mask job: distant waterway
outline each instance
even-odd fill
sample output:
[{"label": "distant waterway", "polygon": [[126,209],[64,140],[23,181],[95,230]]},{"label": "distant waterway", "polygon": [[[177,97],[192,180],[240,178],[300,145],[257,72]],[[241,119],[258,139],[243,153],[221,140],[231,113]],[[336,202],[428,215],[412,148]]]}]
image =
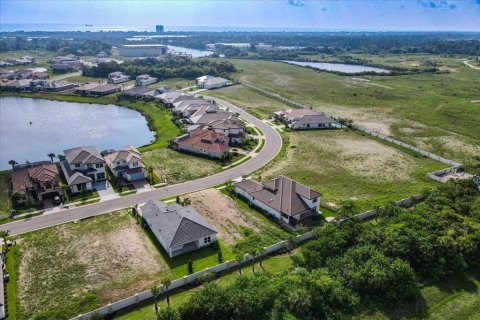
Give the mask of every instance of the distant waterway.
[{"label": "distant waterway", "polygon": [[386,73],[390,73],[391,71],[386,69],[374,67],[359,65],[346,64],[338,63],[313,62],[289,61],[281,61],[283,62],[296,65],[303,66],[307,66],[318,69],[323,70],[354,74],[357,73],[367,72]]},{"label": "distant waterway", "polygon": [[27,160],[31,162],[45,160],[49,160],[47,153],[61,154],[64,150],[80,146],[96,146],[99,151],[120,148],[126,145],[140,146],[148,144],[154,140],[154,133],[149,130],[146,119],[137,111],[122,106],[52,101],[48,100],[14,97],[0,97],[0,170],[4,170],[9,168],[8,160],[14,160],[22,164]]},{"label": "distant waterway", "polygon": [[192,56],[192,58],[196,58],[203,57],[211,56],[214,52],[212,51],[193,49],[184,47],[180,47],[168,45],[168,51],[170,52],[187,54]]}]

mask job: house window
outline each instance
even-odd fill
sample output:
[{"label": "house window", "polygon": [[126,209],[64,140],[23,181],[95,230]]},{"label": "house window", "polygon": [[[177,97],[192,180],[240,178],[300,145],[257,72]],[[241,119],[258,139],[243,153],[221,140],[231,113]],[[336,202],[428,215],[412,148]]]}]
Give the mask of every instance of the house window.
[{"label": "house window", "polygon": [[96,164],[96,168],[99,168],[103,167],[103,163],[98,163],[100,164]]},{"label": "house window", "polygon": [[138,166],[138,162],[133,162],[133,167],[137,167]]},{"label": "house window", "polygon": [[120,162],[116,162],[117,166],[118,165],[122,164]]},{"label": "house window", "polygon": [[204,240],[204,244],[207,244],[211,242],[211,237],[209,236],[207,237],[205,237]]},{"label": "house window", "polygon": [[87,164],[88,169],[89,168],[92,168],[92,164]]},{"label": "house window", "polygon": [[82,165],[79,164],[75,164],[75,168],[78,168]]},{"label": "house window", "polygon": [[318,199],[319,198],[314,198],[312,201],[312,203],[316,203]]}]

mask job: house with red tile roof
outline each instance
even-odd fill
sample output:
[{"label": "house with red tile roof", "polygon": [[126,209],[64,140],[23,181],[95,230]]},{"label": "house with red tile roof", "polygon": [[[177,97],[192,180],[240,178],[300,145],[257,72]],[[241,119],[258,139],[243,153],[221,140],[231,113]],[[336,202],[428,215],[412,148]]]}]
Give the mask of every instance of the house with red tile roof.
[{"label": "house with red tile roof", "polygon": [[171,146],[174,149],[187,152],[206,156],[212,158],[221,158],[224,154],[230,150],[229,145],[229,139],[227,135],[207,128],[199,128],[189,132],[189,133],[176,138],[172,141]]},{"label": "house with red tile roof", "polygon": [[62,195],[62,190],[59,181],[59,173],[56,165],[48,161],[40,161],[42,162],[29,163],[15,166],[13,170],[12,179],[12,193],[17,195],[17,203],[25,203],[30,196],[35,201],[43,201],[44,199],[51,198]]}]

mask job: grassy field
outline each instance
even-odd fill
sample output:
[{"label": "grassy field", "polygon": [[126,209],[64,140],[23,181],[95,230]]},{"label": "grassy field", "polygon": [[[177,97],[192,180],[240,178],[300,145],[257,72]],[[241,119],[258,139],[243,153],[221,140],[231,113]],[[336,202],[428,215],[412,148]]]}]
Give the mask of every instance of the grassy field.
[{"label": "grassy field", "polygon": [[210,91],[208,95],[224,99],[246,110],[253,115],[261,119],[272,118],[274,112],[287,109],[292,109],[289,106],[277,100],[265,96],[251,89],[241,85],[235,85]]},{"label": "grassy field", "polygon": [[15,255],[15,267],[18,271],[17,278],[17,319],[29,319],[34,315],[44,314],[47,319],[56,313],[70,316],[76,315],[130,295],[145,289],[157,281],[161,275],[170,273],[167,265],[152,243],[144,235],[142,230],[125,210],[124,210],[75,223],[71,223],[37,231],[21,236],[17,239],[19,253]]},{"label": "grassy field", "polygon": [[[459,161],[480,152],[480,143],[478,138],[480,134],[480,113],[477,104],[470,101],[477,99],[480,85],[480,71],[465,67],[461,59],[438,58],[436,65],[445,65],[444,70],[450,73],[431,74],[427,73],[395,76],[368,76],[364,77],[342,76],[278,62],[247,60],[230,60],[238,70],[233,76],[237,78],[317,109],[336,116],[347,117],[364,126],[428,150]],[[400,63],[408,58],[399,56],[395,59]],[[411,60],[404,63],[416,63]]]},{"label": "grassy field", "polygon": [[329,131],[308,131],[284,133],[284,142],[285,146],[277,160],[255,173],[256,177],[264,180],[279,174],[283,174],[307,185],[323,194],[322,202],[332,206],[337,206],[344,200],[349,199],[354,201],[357,205],[359,210],[371,209],[375,206],[402,199],[421,192],[425,188],[432,188],[436,183],[426,177],[426,173],[445,167],[445,165],[423,157],[410,153],[376,140],[371,139],[355,131],[333,130]]},{"label": "grassy field", "polygon": [[155,172],[162,182],[166,182],[169,184],[179,183],[220,172],[222,166],[220,163],[213,160],[175,151],[167,148],[160,148],[149,151],[143,153],[143,161],[146,166],[153,166]]},{"label": "grassy field", "polygon": [[10,170],[6,171],[0,171],[0,219],[6,218],[9,216],[11,208],[12,207],[10,195],[11,189],[11,178],[12,172],[13,171]]},{"label": "grassy field", "polygon": [[[259,267],[258,263],[255,265],[256,273],[269,272],[273,274],[283,272],[290,269],[293,265],[292,261],[289,256],[274,256],[263,261],[263,269]],[[153,302],[150,301],[133,310],[126,310],[118,315],[115,319],[122,320],[132,320],[136,319],[149,320],[155,320],[155,315],[153,306]],[[192,295],[202,287],[196,287],[198,288],[177,290],[172,293],[171,300],[171,307],[178,307],[187,302],[191,295]],[[235,270],[223,276],[216,281],[221,285],[225,286],[231,283],[240,276],[238,271]],[[245,265],[242,269],[242,273],[245,275],[253,275],[251,265]],[[163,300],[159,302],[159,308],[165,308],[167,303]]]},{"label": "grassy field", "polygon": [[74,76],[64,79],[64,80],[75,83],[97,82],[101,82],[106,83],[108,79],[104,78],[100,78],[85,76]]}]

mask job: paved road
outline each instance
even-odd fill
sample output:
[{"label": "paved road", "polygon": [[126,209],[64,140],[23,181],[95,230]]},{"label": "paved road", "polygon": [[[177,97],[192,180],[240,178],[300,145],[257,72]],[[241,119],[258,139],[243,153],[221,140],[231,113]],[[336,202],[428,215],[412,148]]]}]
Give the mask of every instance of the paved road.
[{"label": "paved road", "polygon": [[162,188],[105,201],[46,215],[39,216],[6,224],[0,225],[0,230],[10,230],[10,235],[15,235],[64,223],[71,221],[98,215],[108,212],[132,206],[145,202],[153,198],[160,199],[204,189],[224,182],[229,179],[235,179],[243,175],[246,175],[262,167],[274,158],[281,148],[282,142],[281,138],[277,131],[262,121],[249,114],[237,107],[221,99],[214,98],[220,105],[227,107],[233,112],[239,112],[241,117],[258,127],[262,130],[266,138],[266,142],[264,147],[258,155],[250,160],[240,165],[217,174],[196,180],[174,185],[167,186]]}]

